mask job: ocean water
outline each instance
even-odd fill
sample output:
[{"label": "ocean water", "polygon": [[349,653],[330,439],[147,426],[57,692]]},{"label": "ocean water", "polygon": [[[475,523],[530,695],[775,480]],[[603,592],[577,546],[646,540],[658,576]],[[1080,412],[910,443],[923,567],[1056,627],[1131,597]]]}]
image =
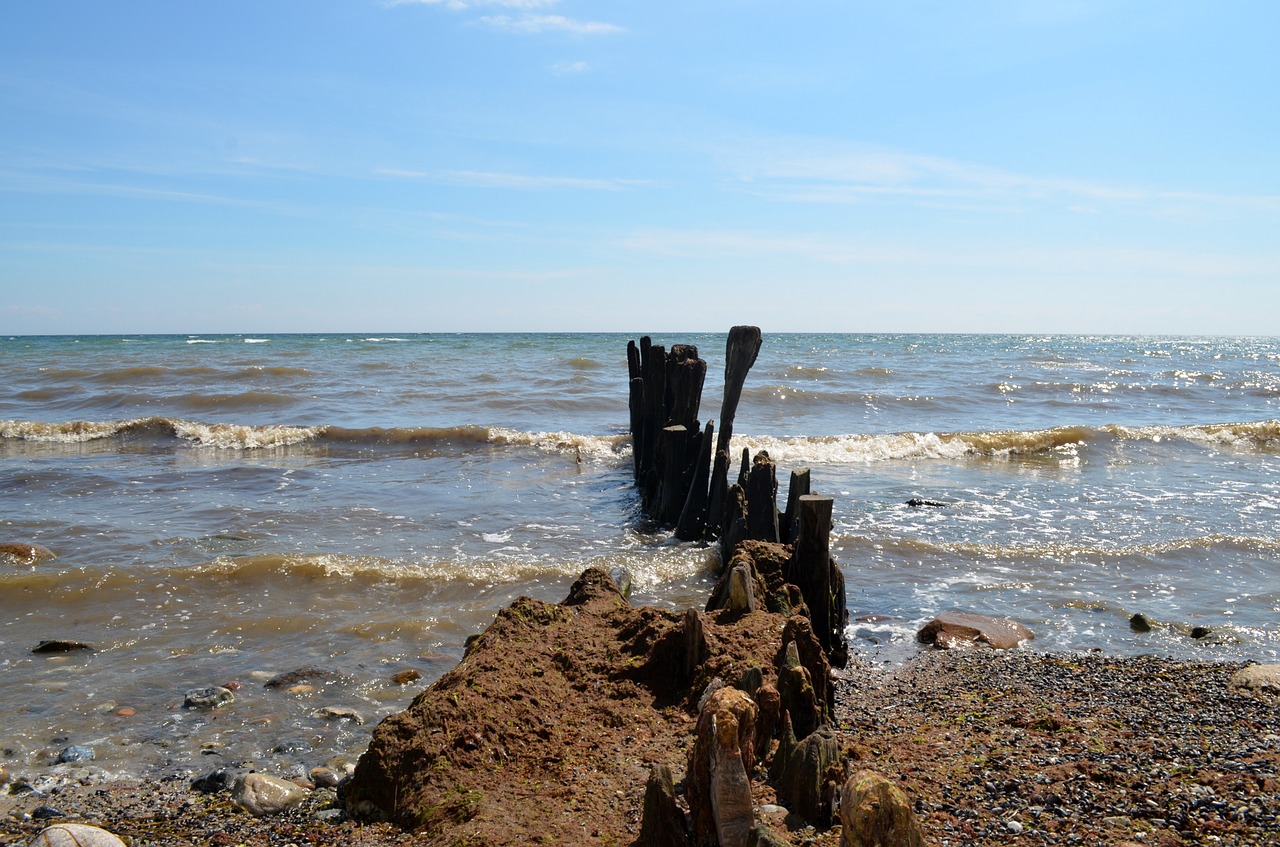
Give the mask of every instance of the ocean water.
[{"label": "ocean water", "polygon": [[[72,767],[50,761],[67,744],[90,745],[107,774],[197,773],[233,763],[291,775],[363,749],[372,725],[458,661],[465,640],[519,594],[558,602],[581,570],[595,565],[632,574],[635,601],[674,608],[702,605],[714,579],[715,553],[648,529],[639,517],[631,476],[625,335],[328,335],[15,337],[0,339],[0,542],[31,542],[50,548],[57,558],[32,564],[0,560],[0,764],[19,774],[54,774]],[[735,449],[768,450],[783,472],[809,466],[815,491],[836,497],[832,549],[847,577],[851,650],[865,661],[893,664],[915,653],[914,631],[946,608],[1015,617],[1037,633],[1027,649],[1166,655],[1199,659],[1280,661],[1280,338],[766,334],[735,419]],[[709,366],[701,419],[718,417],[725,335],[652,333],[655,344],[695,343]],[[234,706],[212,713],[181,708],[187,689],[234,682],[241,683]],[[335,674],[298,690],[263,688],[266,678],[310,665]],[[30,650],[45,638],[88,642],[96,651],[40,656]],[[317,717],[326,705],[354,708],[365,724]],[[1128,619],[1140,611],[1163,624],[1135,634]],[[423,679],[399,686],[390,677],[410,668]],[[912,497],[944,504],[912,508]]]}]

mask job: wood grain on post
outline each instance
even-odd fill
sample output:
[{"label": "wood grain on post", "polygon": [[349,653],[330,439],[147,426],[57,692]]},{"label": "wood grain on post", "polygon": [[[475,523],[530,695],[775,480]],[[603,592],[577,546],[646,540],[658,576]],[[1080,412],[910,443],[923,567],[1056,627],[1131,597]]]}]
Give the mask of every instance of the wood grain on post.
[{"label": "wood grain on post", "polygon": [[798,586],[810,611],[814,634],[829,656],[834,648],[832,636],[832,622],[838,612],[832,608],[831,566],[829,536],[832,523],[833,497],[809,494],[799,497],[799,526],[794,547],[791,573],[788,581]]},{"label": "wood grain on post", "polygon": [[725,383],[719,423],[720,429],[714,458],[715,464],[712,474],[709,494],[708,521],[708,533],[719,536],[723,531],[725,526],[712,526],[718,516],[724,514],[724,501],[728,488],[729,446],[732,436],[734,419],[747,373],[755,362],[762,344],[762,336],[759,328],[752,326],[736,326],[730,330],[726,346]]}]

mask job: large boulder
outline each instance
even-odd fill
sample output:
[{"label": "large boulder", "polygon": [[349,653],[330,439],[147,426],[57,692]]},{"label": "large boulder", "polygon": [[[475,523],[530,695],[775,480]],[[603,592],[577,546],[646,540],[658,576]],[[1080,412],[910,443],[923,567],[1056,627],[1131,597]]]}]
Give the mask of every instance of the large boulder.
[{"label": "large boulder", "polygon": [[948,649],[970,647],[988,647],[998,649],[1018,648],[1024,641],[1034,638],[1034,634],[1022,624],[1007,618],[994,618],[976,614],[949,611],[941,613],[919,631],[917,637],[921,643],[930,644],[940,649]]}]

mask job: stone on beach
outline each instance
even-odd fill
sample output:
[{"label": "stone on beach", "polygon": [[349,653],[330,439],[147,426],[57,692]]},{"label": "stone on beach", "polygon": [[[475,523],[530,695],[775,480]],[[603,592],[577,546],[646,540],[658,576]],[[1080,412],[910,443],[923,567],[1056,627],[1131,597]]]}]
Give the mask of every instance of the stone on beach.
[{"label": "stone on beach", "polygon": [[1254,664],[1245,667],[1235,672],[1229,682],[1230,689],[1237,692],[1242,692],[1257,696],[1276,698],[1280,696],[1280,664]]},{"label": "stone on beach", "polygon": [[42,831],[30,842],[29,847],[125,847],[125,842],[107,830],[93,826],[69,823],[50,826]]},{"label": "stone on beach", "polygon": [[209,710],[233,703],[235,699],[233,692],[219,686],[210,686],[201,688],[193,689],[187,691],[184,698],[183,707],[189,709]]},{"label": "stone on beach", "polygon": [[61,750],[57,758],[57,763],[78,763],[82,762],[93,761],[96,757],[94,750],[90,747],[79,745],[72,745]]},{"label": "stone on beach", "polygon": [[347,707],[342,707],[326,706],[314,712],[312,716],[329,720],[341,721],[345,720],[360,725],[364,723],[364,719],[362,715],[354,709]]},{"label": "stone on beach", "polygon": [[191,788],[195,791],[212,794],[228,791],[233,787],[238,776],[238,772],[225,768],[219,768],[191,781]]},{"label": "stone on beach", "polygon": [[948,611],[939,614],[919,631],[917,637],[921,643],[931,644],[940,649],[947,649],[982,646],[998,649],[1008,649],[1020,646],[1023,642],[1034,638],[1034,634],[1023,625],[1010,619],[994,618],[976,614]]},{"label": "stone on beach", "polygon": [[67,640],[53,639],[41,641],[30,651],[34,654],[53,654],[80,651],[94,652],[95,648],[82,642]]},{"label": "stone on beach", "polygon": [[295,784],[282,779],[259,773],[249,773],[238,776],[232,789],[232,803],[255,817],[277,814],[300,804],[307,798],[307,791]]},{"label": "stone on beach", "polygon": [[56,558],[56,554],[47,548],[37,544],[21,542],[0,542],[0,560],[6,560],[12,564],[24,564],[29,565]]}]

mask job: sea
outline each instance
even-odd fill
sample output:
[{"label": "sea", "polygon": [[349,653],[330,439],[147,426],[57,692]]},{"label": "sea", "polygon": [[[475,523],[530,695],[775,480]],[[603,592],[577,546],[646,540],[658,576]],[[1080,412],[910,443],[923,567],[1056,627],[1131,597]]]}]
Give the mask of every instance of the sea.
[{"label": "sea", "polygon": [[[375,725],[460,661],[465,642],[519,595],[559,602],[582,570],[595,565],[630,578],[633,602],[680,610],[704,605],[719,564],[714,546],[678,542],[642,517],[632,479],[626,346],[637,334],[329,334],[0,337],[0,543],[37,543],[57,555],[45,561],[0,560],[0,766],[25,777],[196,775],[224,765],[295,775],[358,757]],[[767,333],[736,412],[734,450],[767,451],[777,464],[783,498],[790,469],[810,468],[814,491],[836,498],[831,548],[846,577],[850,650],[858,664],[893,668],[920,651],[914,633],[945,609],[1012,617],[1036,633],[1023,649],[1227,661],[1280,662],[1280,338]],[[649,333],[656,345],[694,344],[709,366],[700,420],[719,418],[727,329],[722,333]],[[210,686],[234,687],[236,702],[215,710],[183,708],[187,691]],[[94,649],[34,654],[44,640],[77,641]],[[93,761],[56,762],[72,746],[92,750]],[[309,668],[296,684],[265,687],[278,674]],[[1134,614],[1153,624],[1135,631]]]}]

